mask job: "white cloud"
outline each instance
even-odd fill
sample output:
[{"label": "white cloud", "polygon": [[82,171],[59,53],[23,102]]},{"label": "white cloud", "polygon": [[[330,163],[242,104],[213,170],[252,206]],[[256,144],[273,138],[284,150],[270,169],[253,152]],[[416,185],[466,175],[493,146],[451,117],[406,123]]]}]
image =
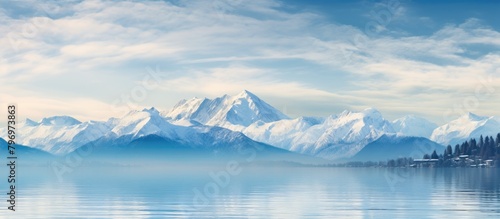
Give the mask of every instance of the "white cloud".
[{"label": "white cloud", "polygon": [[219,96],[223,93],[234,94],[241,92],[243,88],[256,93],[264,94],[267,96],[274,96],[290,98],[301,98],[305,99],[313,97],[320,98],[328,98],[341,96],[323,90],[317,89],[299,82],[290,82],[280,79],[273,75],[272,71],[267,71],[260,68],[251,68],[243,66],[232,66],[227,68],[218,68],[195,72],[182,77],[164,81],[161,85],[164,89],[172,91],[179,91],[212,96]]},{"label": "white cloud", "polygon": [[[180,1],[176,4],[161,1],[141,2],[128,1],[124,2],[98,1],[66,2],[51,10],[45,10],[50,18],[31,17],[11,18],[1,9],[0,16],[5,22],[0,25],[0,80],[9,82],[19,90],[30,90],[29,85],[46,76],[73,74],[86,74],[90,72],[109,73],[121,77],[109,83],[109,87],[94,87],[104,93],[112,92],[116,82],[127,83],[139,80],[136,71],[150,65],[159,65],[178,73],[164,81],[165,89],[152,92],[188,92],[202,96],[219,96],[225,93],[236,93],[244,89],[267,96],[287,98],[304,103],[312,100],[324,103],[322,113],[331,112],[332,102],[358,109],[367,106],[376,106],[391,115],[420,112],[436,119],[447,106],[461,104],[464,96],[472,95],[478,85],[479,78],[492,76],[491,84],[498,84],[500,32],[483,24],[480,20],[470,19],[461,24],[449,24],[430,36],[416,36],[386,35],[367,37],[363,30],[352,26],[335,23],[320,15],[309,12],[287,12],[280,1]],[[16,95],[3,96],[29,102],[34,110],[39,103],[41,110],[30,112],[37,115],[64,112],[56,107],[73,112],[66,103],[77,104],[66,97],[44,93],[42,88],[37,90],[36,99],[43,99],[55,106],[51,108],[39,101]],[[301,77],[292,77],[280,71],[288,70],[284,60],[304,63]],[[98,108],[106,107],[104,102],[113,102],[113,97],[107,100],[99,96],[89,96],[84,100]],[[492,113],[497,101],[490,101],[477,110],[480,114]],[[400,6],[394,19],[404,19],[406,8]],[[324,80],[326,72],[349,76]],[[489,49],[471,50],[470,46],[481,45]],[[35,27],[35,31],[25,34],[28,27]],[[90,114],[74,112],[89,118]],[[72,83],[77,83],[80,77],[76,77]]]},{"label": "white cloud", "polygon": [[[14,88],[5,88],[0,90],[0,99],[3,100],[0,106],[2,109],[6,109],[8,104],[13,104],[17,106],[17,112],[18,120],[22,120],[28,118],[36,120],[55,115],[68,115],[82,121],[95,120],[106,120],[111,117],[115,117],[122,116],[114,114],[114,106],[110,104],[99,101],[92,98],[78,98],[64,99],[56,97],[51,97],[26,91],[21,91]],[[3,117],[0,120],[3,121]]]}]

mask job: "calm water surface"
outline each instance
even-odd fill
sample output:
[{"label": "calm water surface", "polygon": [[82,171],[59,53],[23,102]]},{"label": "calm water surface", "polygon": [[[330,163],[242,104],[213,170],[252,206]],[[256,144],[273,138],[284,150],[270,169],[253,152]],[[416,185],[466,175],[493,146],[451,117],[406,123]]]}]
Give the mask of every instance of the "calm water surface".
[{"label": "calm water surface", "polygon": [[[16,212],[0,211],[0,218],[350,218],[500,218],[500,169],[388,169],[366,168],[243,168],[239,174],[220,174],[223,168],[207,168],[196,171],[188,171],[177,168],[146,173],[136,169],[125,169],[90,171],[76,170],[59,180],[51,171],[20,171]],[[7,185],[2,183],[2,193]]]}]

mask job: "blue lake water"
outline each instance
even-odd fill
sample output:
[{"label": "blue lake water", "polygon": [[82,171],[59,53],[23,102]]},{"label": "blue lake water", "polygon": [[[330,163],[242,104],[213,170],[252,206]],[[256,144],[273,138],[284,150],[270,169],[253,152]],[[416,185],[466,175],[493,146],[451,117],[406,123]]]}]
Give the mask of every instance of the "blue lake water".
[{"label": "blue lake water", "polygon": [[500,218],[500,169],[419,169],[337,168],[242,168],[240,172],[233,174],[221,173],[225,168],[208,168],[187,171],[177,168],[148,172],[138,169],[124,169],[91,171],[75,169],[72,173],[59,179],[49,170],[31,171],[20,169],[16,212],[0,211],[0,218],[351,218]]}]

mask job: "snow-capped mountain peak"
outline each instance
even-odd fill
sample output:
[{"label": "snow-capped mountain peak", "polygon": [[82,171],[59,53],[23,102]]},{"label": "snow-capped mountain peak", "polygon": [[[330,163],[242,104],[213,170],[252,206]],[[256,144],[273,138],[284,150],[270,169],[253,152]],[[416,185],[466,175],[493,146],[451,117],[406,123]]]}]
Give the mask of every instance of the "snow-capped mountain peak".
[{"label": "snow-capped mountain peak", "polygon": [[278,121],[284,119],[288,119],[288,117],[247,90],[233,96],[226,95],[213,99],[206,99],[195,98],[188,100],[183,100],[177,104],[173,109],[163,114],[166,118],[170,120],[175,124],[188,124],[192,125],[193,123],[230,128],[240,130],[257,121],[268,122]]},{"label": "snow-capped mountain peak", "polygon": [[153,107],[149,109],[138,110],[134,110],[130,112],[123,117],[118,119],[111,132],[117,136],[121,136],[130,135],[134,137],[147,136],[145,135],[156,134],[165,137],[173,137],[172,125],[166,119],[161,116],[159,111]]},{"label": "snow-capped mountain peak", "polygon": [[24,145],[37,148],[55,154],[63,154],[68,153],[80,146],[84,144],[95,140],[103,135],[110,130],[109,124],[105,122],[89,121],[83,123],[69,116],[55,116],[42,119],[40,122],[36,122],[30,119],[20,122],[18,128],[18,143]]},{"label": "snow-capped mountain peak", "polygon": [[458,144],[471,138],[478,138],[482,135],[495,135],[500,132],[500,120],[495,117],[490,117],[480,116],[472,113],[468,113],[446,124],[435,129],[432,134],[431,139],[432,140],[445,145],[451,144],[452,145]]},{"label": "snow-capped mountain peak", "polygon": [[[228,97],[228,110],[224,109],[222,112],[224,117],[230,124],[237,125],[248,126],[254,122],[259,121],[267,122],[271,122],[280,120],[284,119],[288,119],[288,117],[250,92],[245,90],[239,94],[232,97]],[[216,124],[219,122],[211,120],[211,122]]]},{"label": "snow-capped mountain peak", "polygon": [[247,90],[244,90],[238,94],[234,96],[234,98],[239,99],[241,98],[246,99],[261,99],[254,94]]},{"label": "snow-capped mountain peak", "polygon": [[369,107],[371,108],[367,108],[365,109],[360,113],[362,114],[366,117],[371,118],[378,119],[382,118],[382,114],[377,109],[373,108]]},{"label": "snow-capped mountain peak", "polygon": [[466,121],[479,121],[484,120],[489,118],[490,117],[476,115],[476,114],[470,112],[466,114],[459,118]]},{"label": "snow-capped mountain peak", "polygon": [[28,118],[24,120],[21,124],[24,126],[36,126],[41,124],[37,122]]},{"label": "snow-capped mountain peak", "polygon": [[142,112],[146,112],[150,114],[151,115],[160,116],[160,112],[154,107],[152,107],[148,109],[147,108],[143,109]]},{"label": "snow-capped mountain peak", "polygon": [[434,129],[437,128],[437,125],[423,118],[413,115],[409,115],[404,117],[397,119],[392,122],[392,126],[398,135],[406,136],[423,137],[428,138],[431,136]]},{"label": "snow-capped mountain peak", "polygon": [[328,125],[336,126],[337,127],[347,125],[353,128],[360,129],[366,125],[371,125],[375,127],[385,127],[390,129],[389,125],[382,115],[377,109],[373,108],[368,108],[364,110],[359,112],[345,111],[338,115],[328,117],[327,122],[329,122]]},{"label": "snow-capped mountain peak", "polygon": [[373,108],[367,108],[363,110],[358,112],[350,111],[346,110],[341,113],[337,115],[332,115],[328,117],[329,120],[346,121],[358,120],[365,121],[369,122],[369,120],[374,121],[383,119],[382,115],[377,109]]},{"label": "snow-capped mountain peak", "polygon": [[203,99],[194,97],[196,98],[193,98],[188,100],[184,99],[179,102],[169,111],[162,113],[163,116],[170,119],[174,121],[188,120],[189,121],[190,119],[200,106],[206,99],[204,97]]},{"label": "snow-capped mountain peak", "polygon": [[48,126],[69,126],[81,124],[81,122],[72,117],[68,116],[55,116],[51,117],[44,118],[38,123],[40,124]]}]

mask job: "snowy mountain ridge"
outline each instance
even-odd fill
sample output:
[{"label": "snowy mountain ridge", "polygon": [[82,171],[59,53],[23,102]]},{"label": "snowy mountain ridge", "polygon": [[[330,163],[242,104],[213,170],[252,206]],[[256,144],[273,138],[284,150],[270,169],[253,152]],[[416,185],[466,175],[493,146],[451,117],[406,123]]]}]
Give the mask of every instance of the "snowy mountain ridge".
[{"label": "snowy mountain ridge", "polygon": [[383,118],[379,111],[372,108],[368,108],[361,112],[355,112],[345,111],[338,115],[333,115],[323,119],[313,119],[305,117],[301,117],[293,120],[281,120],[276,122],[260,124],[254,124],[243,130],[244,134],[255,140],[296,152],[332,159],[352,156],[362,149],[363,146],[370,142],[375,140],[383,134],[394,132],[389,122]]},{"label": "snowy mountain ridge", "polygon": [[180,124],[195,124],[199,123],[204,125],[224,127],[234,130],[240,130],[257,121],[268,122],[272,122],[284,119],[288,119],[288,117],[250,92],[246,90],[234,96],[225,95],[214,99],[200,98],[195,98],[188,100],[182,100],[172,109],[161,114],[173,123]]},{"label": "snowy mountain ridge", "polygon": [[[117,138],[124,136],[134,139],[150,135],[156,135],[188,144],[213,144],[233,141],[239,135],[231,133],[241,133],[253,140],[298,153],[330,159],[353,157],[367,145],[384,135],[392,135],[404,137],[421,137],[429,139],[442,145],[453,144],[481,135],[492,135],[500,132],[500,120],[495,117],[483,117],[470,113],[439,127],[423,118],[411,115],[392,121],[386,120],[378,110],[371,107],[359,112],[346,111],[325,117],[302,117],[291,119],[252,93],[246,90],[234,96],[225,95],[214,99],[196,98],[181,101],[168,111],[160,111],[153,107],[141,110],[133,110],[121,118],[111,118],[106,121],[93,121],[81,122],[69,116],[55,116],[42,119],[38,122],[28,119],[20,123],[18,129],[19,143],[57,154],[66,154],[83,145],[101,138]],[[5,130],[0,128],[1,133],[5,136]]]},{"label": "snowy mountain ridge", "polygon": [[482,135],[484,136],[491,135],[495,135],[500,132],[500,118],[492,116],[491,117],[479,116],[472,113],[468,113],[454,120],[435,129],[431,135],[430,139],[441,144],[446,145],[454,145],[462,143],[462,142],[471,138],[478,138]]},{"label": "snowy mountain ridge", "polygon": [[412,115],[410,115],[394,120],[392,123],[393,128],[395,129],[398,135],[407,136],[415,136],[429,138],[434,130],[438,127],[436,124],[429,121],[423,118]]}]

